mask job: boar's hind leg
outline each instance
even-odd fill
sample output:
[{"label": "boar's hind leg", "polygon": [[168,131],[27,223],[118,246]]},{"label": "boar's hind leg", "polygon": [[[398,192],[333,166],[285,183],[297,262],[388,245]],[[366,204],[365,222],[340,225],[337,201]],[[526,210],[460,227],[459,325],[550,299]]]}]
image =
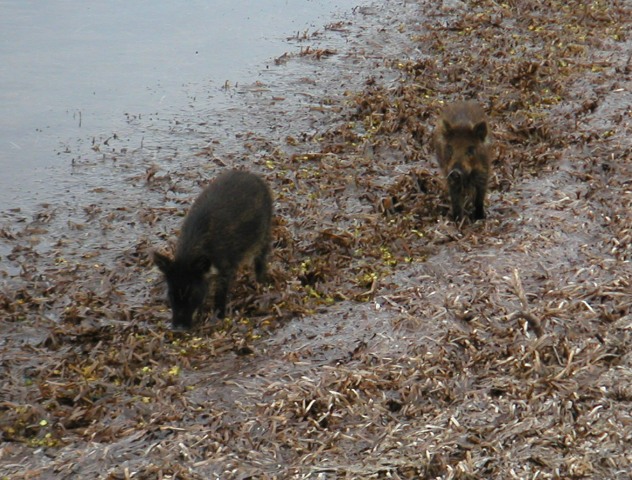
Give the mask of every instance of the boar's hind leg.
[{"label": "boar's hind leg", "polygon": [[261,252],[256,255],[254,259],[254,263],[256,278],[258,283],[264,283],[267,278],[267,258],[269,251],[269,246],[267,241],[266,244],[261,250]]},{"label": "boar's hind leg", "polygon": [[228,268],[220,270],[216,282],[214,298],[214,305],[213,307],[219,319],[224,319],[226,312],[226,307],[229,290],[235,274],[236,268],[232,266]]}]

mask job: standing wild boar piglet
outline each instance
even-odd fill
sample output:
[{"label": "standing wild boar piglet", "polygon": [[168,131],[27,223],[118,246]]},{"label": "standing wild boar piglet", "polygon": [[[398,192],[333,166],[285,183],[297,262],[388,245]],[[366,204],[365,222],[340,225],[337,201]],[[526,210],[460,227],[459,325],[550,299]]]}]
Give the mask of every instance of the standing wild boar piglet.
[{"label": "standing wild boar piglet", "polygon": [[178,240],[174,258],[155,251],[152,259],[166,277],[168,296],[172,311],[172,324],[174,329],[189,329],[192,325],[194,316],[203,306],[210,287],[211,267],[217,275],[213,308],[219,318],[225,317],[228,292],[238,267],[244,260],[253,258],[257,282],[264,281],[266,274],[266,258],[270,248],[270,235],[272,212],[272,198],[270,190],[262,178],[251,173],[233,170],[220,174],[197,198],[184,220]]},{"label": "standing wild boar piglet", "polygon": [[466,101],[452,104],[445,107],[440,117],[434,133],[433,141],[439,165],[446,179],[451,200],[453,218],[457,220],[462,218],[465,203],[467,199],[473,199],[474,208],[473,219],[485,219],[484,203],[491,166],[488,135],[488,125],[485,114],[481,106],[476,101]]}]

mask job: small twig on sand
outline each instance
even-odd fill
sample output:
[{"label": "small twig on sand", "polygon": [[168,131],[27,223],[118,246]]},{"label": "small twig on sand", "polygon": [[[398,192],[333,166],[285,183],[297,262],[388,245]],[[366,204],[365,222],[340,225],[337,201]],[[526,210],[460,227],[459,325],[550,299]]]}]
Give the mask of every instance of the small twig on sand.
[{"label": "small twig on sand", "polygon": [[538,338],[544,335],[544,331],[541,324],[540,320],[530,313],[522,310],[513,313],[508,317],[509,321],[512,321],[520,318],[525,319]]},{"label": "small twig on sand", "polygon": [[372,279],[372,282],[369,290],[356,296],[356,298],[366,297],[370,297],[374,295],[377,289],[377,284],[378,282],[376,277]]},{"label": "small twig on sand", "polygon": [[528,305],[526,297],[519,275],[518,270],[514,269],[512,278],[513,282],[513,286],[524,310],[528,310]]},{"label": "small twig on sand", "polygon": [[544,335],[544,331],[541,323],[539,319],[529,312],[529,308],[525,292],[520,279],[519,274],[517,269],[514,269],[511,283],[519,299],[522,306],[522,310],[513,313],[507,318],[511,321],[522,318],[525,319],[538,338]]}]

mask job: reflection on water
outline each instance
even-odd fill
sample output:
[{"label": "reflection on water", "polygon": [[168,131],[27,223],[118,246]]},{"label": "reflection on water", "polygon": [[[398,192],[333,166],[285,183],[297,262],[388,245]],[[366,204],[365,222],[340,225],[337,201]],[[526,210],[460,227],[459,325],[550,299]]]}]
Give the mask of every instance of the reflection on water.
[{"label": "reflection on water", "polygon": [[18,207],[28,209],[37,203],[54,199],[70,172],[68,152],[78,139],[109,135],[125,127],[126,115],[148,115],[154,112],[174,112],[186,107],[191,92],[203,87],[211,95],[204,101],[221,103],[224,95],[221,88],[224,82],[246,82],[255,80],[265,61],[287,50],[285,38],[298,32],[320,28],[334,9],[349,10],[360,0],[262,0],[255,2],[232,0],[156,2],[82,2],[75,0],[48,2],[9,0],[0,5],[0,164],[0,211]]}]

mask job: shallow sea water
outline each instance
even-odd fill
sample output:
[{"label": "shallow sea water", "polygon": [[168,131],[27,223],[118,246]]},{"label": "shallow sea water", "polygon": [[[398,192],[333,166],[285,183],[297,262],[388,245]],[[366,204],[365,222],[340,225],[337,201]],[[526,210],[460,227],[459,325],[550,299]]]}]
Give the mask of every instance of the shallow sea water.
[{"label": "shallow sea water", "polygon": [[266,64],[287,51],[287,38],[316,30],[332,20],[333,15],[348,13],[361,2],[357,0],[268,0],[255,2],[221,0],[210,2],[127,2],[87,3],[74,0],[48,3],[12,1],[0,5],[0,107],[0,163],[3,173],[0,179],[0,212],[18,209],[23,213],[33,213],[41,203],[73,202],[73,195],[79,195],[86,179],[73,178],[73,163],[97,151],[96,142],[135,134],[145,141],[158,143],[163,139],[152,139],[150,132],[130,131],[130,121],[157,115],[167,118],[187,109],[188,104],[202,95],[207,107],[220,111],[230,99],[230,90],[223,87],[256,81]]}]

